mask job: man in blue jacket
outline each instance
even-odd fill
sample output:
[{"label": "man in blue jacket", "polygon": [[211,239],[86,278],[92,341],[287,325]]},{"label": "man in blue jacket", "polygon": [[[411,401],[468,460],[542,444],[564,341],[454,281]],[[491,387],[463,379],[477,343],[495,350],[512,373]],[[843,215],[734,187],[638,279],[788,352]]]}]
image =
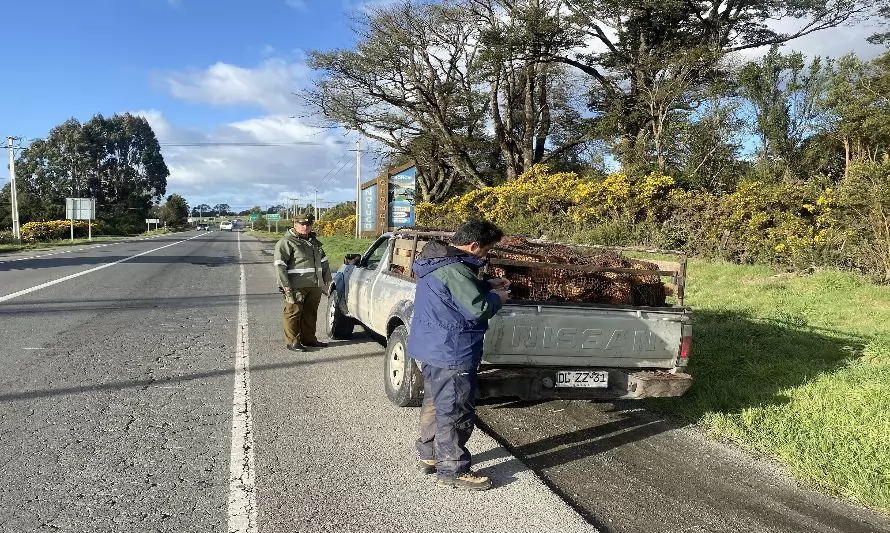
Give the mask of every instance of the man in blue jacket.
[{"label": "man in blue jacket", "polygon": [[437,241],[428,242],[412,266],[417,279],[413,317],[407,347],[410,356],[420,362],[424,380],[424,396],[420,419],[420,436],[416,444],[419,457],[418,469],[427,474],[437,473],[437,484],[468,490],[484,490],[491,487],[491,479],[471,471],[471,455],[466,446],[475,425],[475,397],[484,335],[488,327],[488,320],[497,313],[506,299],[508,282],[500,278],[484,280],[478,278],[479,269],[485,265],[488,252],[502,239],[503,233],[497,226],[487,221],[471,220],[460,227],[452,237],[450,245]]}]

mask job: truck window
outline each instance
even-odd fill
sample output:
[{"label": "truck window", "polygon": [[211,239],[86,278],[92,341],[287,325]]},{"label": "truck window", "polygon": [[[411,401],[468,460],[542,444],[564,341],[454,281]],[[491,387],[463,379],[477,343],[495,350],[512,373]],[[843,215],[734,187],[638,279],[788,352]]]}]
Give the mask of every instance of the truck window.
[{"label": "truck window", "polygon": [[381,262],[384,258],[387,247],[388,239],[381,239],[371,251],[366,255],[365,268],[369,270],[376,270]]}]

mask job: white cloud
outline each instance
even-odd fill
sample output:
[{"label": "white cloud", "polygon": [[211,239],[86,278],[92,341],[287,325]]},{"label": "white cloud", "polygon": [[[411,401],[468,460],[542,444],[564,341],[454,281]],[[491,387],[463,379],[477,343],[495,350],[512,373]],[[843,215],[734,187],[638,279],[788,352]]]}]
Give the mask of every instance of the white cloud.
[{"label": "white cloud", "polygon": [[[168,179],[167,194],[177,193],[186,198],[190,205],[227,203],[235,210],[244,210],[256,205],[264,207],[276,204],[290,204],[295,197],[300,204],[313,203],[316,187],[321,205],[351,200],[355,197],[354,139],[314,129],[286,116],[270,115],[222,125],[209,132],[175,126],[158,110],[133,111],[148,120],[162,145],[162,152],[171,174]],[[372,158],[363,158],[362,182],[373,177],[375,171]]]},{"label": "white cloud", "polygon": [[[810,59],[816,56],[838,58],[854,51],[861,59],[872,59],[885,51],[885,47],[869,44],[866,39],[873,34],[881,30],[880,25],[866,22],[861,24],[841,26],[812,33],[786,43],[781,49],[783,52],[798,51]],[[770,23],[769,28],[785,33],[793,33],[801,27],[801,20],[787,18]],[[762,47],[757,49],[747,50],[739,54],[743,59],[751,59],[761,57],[768,51],[769,47]]]},{"label": "white cloud", "polygon": [[285,4],[295,9],[301,10],[305,10],[307,6],[306,5],[304,1],[305,0],[285,0]]},{"label": "white cloud", "polygon": [[298,107],[298,101],[292,92],[307,84],[309,69],[303,62],[289,62],[282,59],[267,59],[258,68],[250,68],[219,62],[203,70],[195,70],[162,74],[163,83],[174,96],[186,100],[214,105],[244,105],[258,107],[267,111],[278,113],[292,113]]},{"label": "white cloud", "polygon": [[[162,144],[163,155],[170,171],[167,194],[175,193],[183,195],[191,205],[225,203],[240,211],[256,205],[289,204],[289,199],[300,198],[300,203],[313,202],[316,188],[321,202],[337,202],[355,199],[356,174],[354,146],[356,137],[339,130],[325,130],[313,127],[293,116],[304,112],[303,105],[292,93],[307,86],[309,70],[299,55],[295,62],[278,58],[266,59],[254,69],[220,62],[205,69],[166,73],[160,76],[165,86],[173,96],[193,103],[217,106],[251,106],[260,110],[257,116],[236,122],[221,124],[207,131],[177,126],[157,109],[135,112],[148,119]],[[362,159],[362,182],[376,176],[375,158],[366,152]],[[363,139],[362,148],[367,151],[367,144]]]},{"label": "white cloud", "polygon": [[355,11],[368,13],[377,8],[402,2],[402,0],[360,0],[356,1],[344,1],[344,7],[346,11]]}]

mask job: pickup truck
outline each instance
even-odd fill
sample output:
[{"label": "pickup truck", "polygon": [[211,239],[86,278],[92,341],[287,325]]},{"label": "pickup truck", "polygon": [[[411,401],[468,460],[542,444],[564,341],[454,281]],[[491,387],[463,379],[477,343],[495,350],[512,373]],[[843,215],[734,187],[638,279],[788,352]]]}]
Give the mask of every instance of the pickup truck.
[{"label": "pickup truck", "polygon": [[[536,301],[508,301],[489,323],[489,329],[484,338],[477,397],[517,397],[527,400],[550,399],[631,399],[681,396],[690,386],[693,378],[685,372],[691,349],[691,309],[682,305],[687,259],[680,252],[663,252],[681,255],[679,262],[657,261],[659,275],[670,276],[677,304],[658,307]],[[327,334],[332,339],[349,339],[358,323],[386,346],[382,367],[384,389],[391,402],[399,406],[418,406],[422,399],[423,379],[416,362],[407,355],[406,346],[412,319],[415,283],[411,275],[411,264],[420,247],[433,236],[421,232],[405,231],[381,235],[363,254],[347,254],[344,264],[335,274],[329,288]]]}]

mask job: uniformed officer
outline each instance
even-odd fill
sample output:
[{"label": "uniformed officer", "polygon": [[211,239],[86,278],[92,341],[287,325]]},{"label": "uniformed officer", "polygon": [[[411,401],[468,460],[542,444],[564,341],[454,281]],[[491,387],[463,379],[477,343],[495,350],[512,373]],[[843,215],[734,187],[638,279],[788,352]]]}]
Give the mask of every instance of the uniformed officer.
[{"label": "uniformed officer", "polygon": [[316,319],[322,292],[326,292],[332,279],[327,258],[320,242],[311,230],[315,219],[311,214],[295,216],[292,227],[275,245],[274,259],[279,287],[285,298],[283,325],[287,350],[305,352],[307,346],[324,347],[328,344],[318,341],[316,334]]}]

